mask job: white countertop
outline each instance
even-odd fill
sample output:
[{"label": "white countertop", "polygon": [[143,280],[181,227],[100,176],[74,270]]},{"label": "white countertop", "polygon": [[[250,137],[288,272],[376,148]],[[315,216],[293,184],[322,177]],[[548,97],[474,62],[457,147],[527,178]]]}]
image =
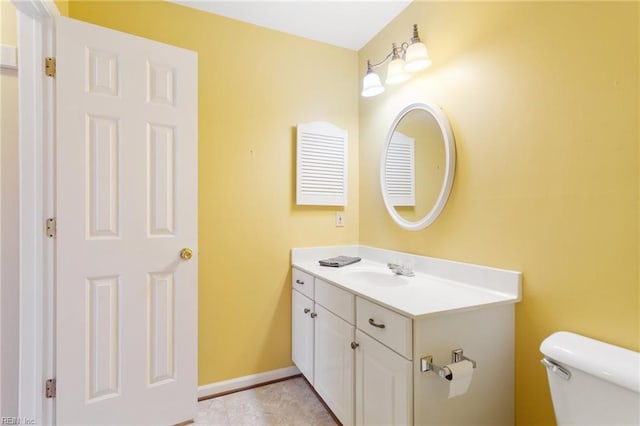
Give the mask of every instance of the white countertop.
[{"label": "white countertop", "polygon": [[[514,271],[510,271],[434,258],[419,256],[360,246],[339,247],[308,249],[292,249],[292,266],[369,300],[377,303],[413,319],[418,319],[440,314],[473,309],[502,304],[512,304],[521,301],[521,273]],[[389,273],[389,280],[395,285],[375,285],[353,277],[352,271],[374,270],[381,274]],[[360,256],[363,260],[357,263],[337,268],[320,266],[317,260],[338,255]],[[415,277],[395,276],[386,266],[386,262],[398,259],[409,261],[414,265]]]}]

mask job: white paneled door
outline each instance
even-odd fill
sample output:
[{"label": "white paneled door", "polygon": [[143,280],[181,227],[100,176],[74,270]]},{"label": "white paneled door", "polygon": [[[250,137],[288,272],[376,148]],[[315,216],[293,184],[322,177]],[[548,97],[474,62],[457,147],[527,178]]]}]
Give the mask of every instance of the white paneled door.
[{"label": "white paneled door", "polygon": [[57,395],[55,400],[57,424],[170,425],[194,418],[197,406],[197,57],[194,52],[61,17],[56,19],[56,159],[56,202],[57,220],[56,253],[56,361]]}]

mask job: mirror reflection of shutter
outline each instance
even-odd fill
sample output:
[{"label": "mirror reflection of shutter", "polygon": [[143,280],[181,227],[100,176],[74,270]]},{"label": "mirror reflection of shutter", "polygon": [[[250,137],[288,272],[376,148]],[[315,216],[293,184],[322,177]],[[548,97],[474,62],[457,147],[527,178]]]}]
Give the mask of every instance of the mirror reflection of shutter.
[{"label": "mirror reflection of shutter", "polygon": [[345,206],[347,199],[347,154],[348,132],[327,122],[312,122],[297,124],[297,176],[296,185],[297,193],[297,205],[326,205]]},{"label": "mirror reflection of shutter", "polygon": [[386,161],[385,178],[386,188],[391,206],[415,206],[415,140],[397,131],[393,133],[388,149]]}]

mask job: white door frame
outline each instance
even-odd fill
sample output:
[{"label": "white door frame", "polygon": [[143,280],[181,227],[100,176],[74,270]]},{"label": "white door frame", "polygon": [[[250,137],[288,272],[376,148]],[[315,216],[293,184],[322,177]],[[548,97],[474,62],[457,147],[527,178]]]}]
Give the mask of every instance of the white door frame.
[{"label": "white door frame", "polygon": [[44,381],[54,375],[54,278],[53,271],[55,248],[53,241],[46,238],[44,231],[46,217],[54,217],[54,124],[54,80],[44,76],[44,58],[54,54],[53,30],[50,18],[60,13],[52,0],[12,0],[18,12],[19,128],[20,265],[19,348],[19,417],[32,420],[39,424],[54,424],[53,401],[44,397]]}]

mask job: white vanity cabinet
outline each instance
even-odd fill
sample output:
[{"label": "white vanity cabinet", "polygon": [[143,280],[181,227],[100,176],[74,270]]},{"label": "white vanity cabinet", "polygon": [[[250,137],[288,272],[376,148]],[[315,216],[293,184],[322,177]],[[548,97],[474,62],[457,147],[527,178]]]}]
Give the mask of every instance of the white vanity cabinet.
[{"label": "white vanity cabinet", "polygon": [[412,378],[411,371],[412,321],[398,314],[294,268],[293,272],[292,309],[292,355],[293,361],[336,416],[345,425],[355,424],[364,425],[374,424],[397,425],[412,424]]},{"label": "white vanity cabinet", "polygon": [[[355,328],[355,302],[352,294],[295,269],[293,273],[292,308],[292,360],[326,403],[343,425],[354,424],[354,401],[355,357],[353,347]],[[309,295],[309,289],[313,289],[312,299],[302,293],[303,289]]]},{"label": "white vanity cabinet", "polygon": [[[520,300],[520,273],[452,263],[452,275],[460,279],[460,283],[435,277],[402,278],[404,285],[391,288],[356,280],[358,271],[385,271],[374,262],[364,262],[353,268],[320,268],[312,260],[293,265],[293,361],[342,423],[346,425],[500,425],[509,426],[514,424],[514,359],[515,303]],[[443,367],[457,361],[452,358],[459,349],[463,349],[463,356],[475,362],[469,386],[460,391],[460,381],[453,384],[432,371],[424,371],[421,359],[430,359],[434,366]],[[486,288],[464,284],[467,275],[472,282],[478,275],[487,282]],[[450,265],[445,261],[438,261],[432,267]],[[394,285],[400,279],[392,276]],[[377,279],[373,273],[366,278]],[[473,272],[465,275],[468,268]]]}]

